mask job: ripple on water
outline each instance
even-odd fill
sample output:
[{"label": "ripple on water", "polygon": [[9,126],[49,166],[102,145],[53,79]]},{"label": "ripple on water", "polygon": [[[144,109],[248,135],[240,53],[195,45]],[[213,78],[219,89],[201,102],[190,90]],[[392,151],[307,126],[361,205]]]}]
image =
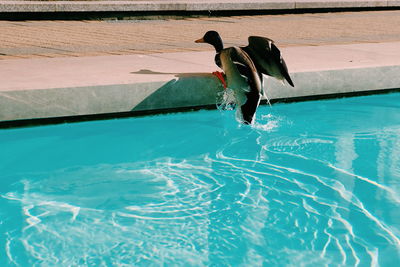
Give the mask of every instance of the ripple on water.
[{"label": "ripple on water", "polygon": [[[19,233],[16,229],[8,233],[7,248],[9,259],[22,265],[39,263],[43,265],[98,265],[151,264],[155,265],[182,262],[193,265],[205,265],[211,262],[226,264],[236,263],[245,265],[282,264],[282,258],[288,265],[295,265],[299,260],[310,264],[332,264],[355,265],[360,262],[377,262],[377,251],[372,244],[378,241],[398,248],[398,234],[366,209],[356,195],[339,181],[303,170],[245,158],[228,157],[229,149],[223,149],[214,157],[206,155],[199,159],[178,161],[170,158],[159,159],[153,162],[85,167],[63,170],[46,178],[38,174],[15,185],[15,190],[2,196],[20,204],[26,223]],[[317,162],[321,168],[336,170],[323,162]],[[364,231],[376,231],[372,236],[365,236]],[[30,257],[21,257],[21,249]],[[368,183],[372,187],[383,188],[373,183]]]},{"label": "ripple on water", "polygon": [[58,264],[72,265],[85,264],[113,264],[118,265],[150,262],[155,265],[175,261],[179,259],[196,264],[204,263],[207,257],[207,243],[206,232],[208,225],[208,214],[214,211],[210,207],[210,194],[222,186],[210,174],[209,162],[203,161],[198,165],[184,161],[175,161],[167,158],[156,161],[138,164],[127,164],[114,166],[104,165],[91,168],[79,168],[61,171],[48,177],[34,178],[30,180],[24,180],[16,187],[16,191],[7,193],[3,197],[20,203],[27,224],[21,231],[19,236],[14,233],[9,233],[9,260],[21,259],[19,249],[23,248],[31,257],[20,265],[39,263],[47,265]]},{"label": "ripple on water", "polygon": [[[235,150],[231,147],[224,148],[217,155],[217,160],[229,165],[237,172],[251,180],[250,185],[261,185],[268,208],[268,214],[265,218],[262,235],[264,242],[260,253],[268,254],[266,261],[277,265],[282,264],[282,259],[287,259],[288,263],[296,265],[303,256],[308,257],[312,255],[313,261],[308,260],[306,264],[332,264],[355,265],[361,262],[373,263],[378,261],[378,255],[377,244],[385,249],[379,249],[380,257],[393,254],[395,259],[399,259],[400,244],[398,230],[389,225],[373,210],[366,206],[360,198],[364,198],[365,192],[378,192],[379,199],[388,199],[387,203],[392,211],[394,204],[398,208],[400,203],[398,191],[392,188],[344,169],[332,163],[332,156],[328,157],[329,153],[335,155],[335,146],[338,139],[334,136],[328,136],[309,137],[302,139],[296,139],[286,136],[285,141],[281,142],[282,136],[277,139],[273,137],[266,139],[260,138],[258,142],[262,148],[259,152],[259,156],[248,158],[238,158]],[[309,146],[325,146],[317,158],[315,154],[309,154]],[[363,188],[360,196],[354,189],[354,184],[359,184],[358,188]],[[396,262],[389,257],[381,261],[387,263]],[[239,141],[234,145],[242,146]],[[368,197],[374,199],[373,195]]]}]

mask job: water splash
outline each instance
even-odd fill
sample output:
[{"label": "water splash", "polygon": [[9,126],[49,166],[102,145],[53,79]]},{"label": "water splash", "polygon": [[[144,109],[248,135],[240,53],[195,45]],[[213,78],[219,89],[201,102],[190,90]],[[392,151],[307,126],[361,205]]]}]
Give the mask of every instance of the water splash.
[{"label": "water splash", "polygon": [[218,110],[234,110],[236,106],[236,103],[235,94],[233,90],[229,88],[226,88],[226,89],[222,91],[217,93],[216,105]]},{"label": "water splash", "polygon": [[273,114],[267,114],[265,115],[261,115],[261,117],[260,119],[255,121],[252,126],[254,129],[266,132],[270,132],[275,131],[279,129],[280,123],[282,123],[283,118],[278,116],[274,116]]}]

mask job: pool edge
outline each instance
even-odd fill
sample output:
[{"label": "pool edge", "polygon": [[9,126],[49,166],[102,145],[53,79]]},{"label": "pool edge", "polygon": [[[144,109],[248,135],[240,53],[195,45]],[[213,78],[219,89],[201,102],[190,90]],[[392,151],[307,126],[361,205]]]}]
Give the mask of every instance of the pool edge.
[{"label": "pool edge", "polygon": [[[66,68],[79,70],[80,65],[89,72],[80,76],[75,87],[65,83],[66,77],[61,77],[57,83],[46,82],[47,77],[32,73],[32,81],[43,80],[42,85],[54,84],[59,86],[48,88],[29,88],[29,83],[25,83],[26,75],[22,78],[11,72],[6,75],[11,76],[10,89],[3,85],[3,89],[0,88],[0,128],[19,127],[33,125],[125,117],[215,108],[217,94],[222,91],[221,83],[210,73],[217,69],[213,62],[213,52],[176,53],[127,57],[117,56],[73,59],[35,60],[24,72],[28,76],[36,65],[46,65],[63,73]],[[397,52],[400,47],[400,42],[391,43],[340,45],[313,47],[291,47],[282,49],[296,88],[289,87],[269,78],[265,81],[267,95],[272,103],[301,101],[388,92],[397,91],[400,86],[400,57]],[[104,75],[104,70],[94,67],[103,61],[115,63],[115,69],[110,74],[115,81],[126,81],[120,84],[101,81],[100,75]],[[16,69],[25,64],[27,60],[10,60],[4,65],[10,64]],[[86,76],[93,77],[93,85],[81,78]],[[123,75],[119,80],[111,75]],[[169,72],[159,72],[167,67]],[[72,73],[70,77],[75,77],[77,73]],[[53,73],[56,77],[61,73]],[[179,61],[175,58],[179,55]]]}]

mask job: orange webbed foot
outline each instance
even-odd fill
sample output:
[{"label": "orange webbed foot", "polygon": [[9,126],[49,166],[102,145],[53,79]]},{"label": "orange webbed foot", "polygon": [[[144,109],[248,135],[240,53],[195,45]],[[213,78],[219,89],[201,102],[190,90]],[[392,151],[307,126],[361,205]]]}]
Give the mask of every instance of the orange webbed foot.
[{"label": "orange webbed foot", "polygon": [[221,82],[225,90],[227,88],[227,84],[225,80],[224,73],[222,72],[216,71],[211,73],[216,76]]}]

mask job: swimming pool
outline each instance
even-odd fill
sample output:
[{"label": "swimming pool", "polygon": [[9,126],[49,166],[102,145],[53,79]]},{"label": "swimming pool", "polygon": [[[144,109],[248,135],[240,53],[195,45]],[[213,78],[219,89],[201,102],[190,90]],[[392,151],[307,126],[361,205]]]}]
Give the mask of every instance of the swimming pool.
[{"label": "swimming pool", "polygon": [[227,266],[317,266],[324,265],[395,266],[400,259],[400,93],[393,94],[264,106],[257,111],[257,123],[252,127],[240,125],[235,121],[234,111],[204,111],[123,119],[4,130],[0,130],[0,261],[3,266],[155,266],[164,265],[200,266],[204,265]]}]

